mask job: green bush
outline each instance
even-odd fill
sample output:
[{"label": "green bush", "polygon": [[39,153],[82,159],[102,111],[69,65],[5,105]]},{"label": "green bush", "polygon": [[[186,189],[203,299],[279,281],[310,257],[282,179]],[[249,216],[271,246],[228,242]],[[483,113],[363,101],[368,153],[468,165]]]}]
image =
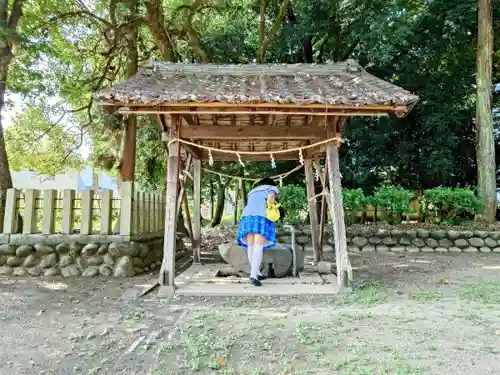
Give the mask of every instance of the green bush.
[{"label": "green bush", "polygon": [[368,199],[368,202],[372,204],[375,207],[379,206],[382,211],[382,215],[389,224],[401,223],[403,215],[411,213],[410,206],[411,201],[414,197],[413,193],[401,188],[390,186],[384,186],[376,189],[374,196]]},{"label": "green bush", "polygon": [[450,188],[440,187],[425,191],[423,196],[420,198],[421,210],[426,222],[431,222],[445,225],[448,224],[458,224],[466,220],[474,218],[474,215],[481,213],[484,205],[471,189],[463,188]]},{"label": "green bush", "polygon": [[308,208],[307,196],[305,188],[301,186],[297,185],[286,185],[280,189],[279,201],[285,211],[285,216],[284,221],[290,223],[295,223],[299,222],[303,220]]},{"label": "green bush", "polygon": [[353,225],[357,220],[357,214],[365,211],[365,207],[367,202],[367,198],[363,193],[362,189],[343,189],[343,204],[345,215],[345,220],[347,225]]}]

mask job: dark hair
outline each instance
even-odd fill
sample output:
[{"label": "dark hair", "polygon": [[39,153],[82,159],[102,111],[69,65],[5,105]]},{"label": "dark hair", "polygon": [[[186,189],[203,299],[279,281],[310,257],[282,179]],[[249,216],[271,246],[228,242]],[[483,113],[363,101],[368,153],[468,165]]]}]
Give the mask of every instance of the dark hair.
[{"label": "dark hair", "polygon": [[272,179],[268,177],[266,177],[259,180],[254,183],[253,188],[264,185],[276,186],[276,182]]}]

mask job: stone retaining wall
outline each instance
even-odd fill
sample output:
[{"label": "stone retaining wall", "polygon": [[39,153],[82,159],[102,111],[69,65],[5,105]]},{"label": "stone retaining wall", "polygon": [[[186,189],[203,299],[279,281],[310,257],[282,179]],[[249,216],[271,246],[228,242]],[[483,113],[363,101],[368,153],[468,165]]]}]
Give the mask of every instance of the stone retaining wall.
[{"label": "stone retaining wall", "polygon": [[[29,238],[26,235],[24,243],[17,243],[11,242],[0,245],[0,275],[31,276],[85,276],[90,277],[99,276],[130,277],[155,269],[161,265],[163,254],[163,239],[159,238],[138,242],[121,242],[99,243],[93,242],[84,244],[77,241],[69,242],[60,242],[56,244],[48,239],[46,241],[29,243]],[[180,240],[179,246],[183,246]]]},{"label": "stone retaining wall", "polygon": [[[347,228],[348,252],[378,252],[382,253],[393,252],[398,253],[409,252],[413,253],[420,252],[500,252],[500,231],[466,230],[439,230],[411,229],[407,230],[399,229],[389,229],[362,227]],[[312,246],[310,232],[310,227],[296,227],[296,242],[304,251],[312,253]],[[325,230],[324,252],[334,252],[334,237],[331,231]],[[290,233],[279,228],[277,234],[279,242],[290,243],[291,239]]]}]

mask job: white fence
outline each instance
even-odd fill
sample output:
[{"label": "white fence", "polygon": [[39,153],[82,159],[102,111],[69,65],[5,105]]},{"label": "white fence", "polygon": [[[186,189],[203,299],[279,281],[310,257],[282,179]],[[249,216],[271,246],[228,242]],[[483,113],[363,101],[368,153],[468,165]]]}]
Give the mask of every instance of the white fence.
[{"label": "white fence", "polygon": [[96,196],[92,190],[86,190],[79,194],[73,189],[60,190],[10,189],[0,193],[1,205],[4,209],[0,211],[0,226],[3,218],[3,224],[1,233],[6,234],[71,234],[92,235],[90,234],[133,236],[150,235],[163,232],[165,212],[165,195],[160,193],[147,193],[134,191],[134,182],[126,182],[121,184],[119,198],[113,198],[113,191],[105,189],[100,196]]}]

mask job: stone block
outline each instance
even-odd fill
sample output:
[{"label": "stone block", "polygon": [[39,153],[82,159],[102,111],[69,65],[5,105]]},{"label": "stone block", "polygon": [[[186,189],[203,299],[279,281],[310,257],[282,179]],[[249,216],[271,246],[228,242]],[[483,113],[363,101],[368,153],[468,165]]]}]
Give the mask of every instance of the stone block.
[{"label": "stone block", "polygon": [[474,252],[478,252],[478,248],[474,247],[466,247],[468,248],[464,248],[463,251],[464,252],[472,253]]},{"label": "stone block", "polygon": [[405,247],[406,251],[406,252],[411,253],[416,253],[420,252],[420,247],[414,246],[407,246]]},{"label": "stone block", "polygon": [[492,251],[493,250],[489,247],[483,246],[484,247],[480,247],[479,250],[480,252],[484,253],[488,253]]},{"label": "stone block", "polygon": [[460,238],[468,239],[472,237],[473,237],[474,233],[471,231],[461,231],[460,234]]},{"label": "stone block", "polygon": [[376,252],[379,253],[387,253],[391,250],[390,249],[388,246],[384,245],[377,245],[375,248]]},{"label": "stone block", "polygon": [[425,239],[429,237],[429,231],[424,229],[417,229],[416,231],[419,238],[421,238]]},{"label": "stone block", "polygon": [[488,232],[486,231],[485,231],[478,230],[474,231],[474,236],[484,239],[484,238],[488,237]]},{"label": "stone block", "polygon": [[[267,269],[271,263],[276,277],[284,277],[291,274],[293,260],[291,247],[288,245],[282,244],[278,244],[274,247],[264,251],[263,259],[260,270]],[[250,273],[250,266],[248,262],[247,250],[244,248],[234,243],[219,245],[219,252],[224,260],[235,269],[246,273]],[[304,264],[304,253],[297,248],[297,268]]]},{"label": "stone block", "polygon": [[419,247],[424,247],[425,245],[425,241],[423,239],[419,238],[416,238],[412,240],[412,245]]},{"label": "stone block", "polygon": [[352,242],[353,245],[361,248],[368,243],[368,239],[366,237],[356,236],[357,237],[353,237]]},{"label": "stone block", "polygon": [[467,248],[469,245],[468,241],[466,239],[460,238],[456,240],[455,241],[454,243],[456,247],[463,249],[463,248]]},{"label": "stone block", "polygon": [[435,248],[439,246],[439,244],[437,240],[433,238],[427,238],[425,241],[427,247]]},{"label": "stone block", "polygon": [[477,237],[473,237],[468,240],[470,246],[474,247],[479,248],[483,246],[484,246],[484,240],[481,238]]},{"label": "stone block", "polygon": [[462,249],[458,247],[454,246],[453,246],[448,249],[450,253],[451,252],[458,253],[462,252]]},{"label": "stone block", "polygon": [[489,237],[488,237],[484,239],[484,241],[485,245],[490,248],[493,248],[497,246],[497,241]]},{"label": "stone block", "polygon": [[404,253],[405,251],[405,247],[401,246],[395,246],[391,248],[390,251],[394,253]]},{"label": "stone block", "polygon": [[441,253],[449,252],[448,251],[448,249],[449,248],[440,246],[436,248],[435,251]]}]

